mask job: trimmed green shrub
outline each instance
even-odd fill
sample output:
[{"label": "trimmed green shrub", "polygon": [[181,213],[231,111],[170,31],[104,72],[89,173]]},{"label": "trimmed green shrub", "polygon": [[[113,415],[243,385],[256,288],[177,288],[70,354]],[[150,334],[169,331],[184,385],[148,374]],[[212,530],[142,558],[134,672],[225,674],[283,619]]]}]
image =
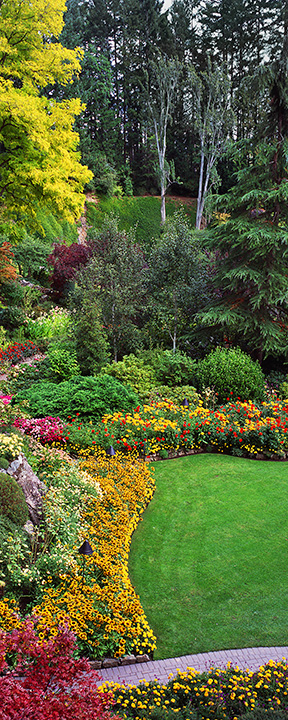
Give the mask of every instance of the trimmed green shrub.
[{"label": "trimmed green shrub", "polygon": [[124,386],[129,385],[138,395],[141,401],[144,401],[149,399],[151,392],[157,381],[154,369],[149,365],[145,364],[143,360],[132,354],[124,356],[122,361],[112,363],[104,367],[101,372],[104,374],[110,375],[118,379]]},{"label": "trimmed green shrub", "polygon": [[15,479],[4,473],[0,473],[0,514],[12,521],[15,525],[22,526],[25,524],[28,519],[28,509],[23,491],[17,483]]},{"label": "trimmed green shrub", "polygon": [[9,466],[10,463],[9,462],[5,457],[6,456],[1,455],[0,458],[0,468],[6,470]]},{"label": "trimmed green shrub", "polygon": [[250,356],[245,353],[239,348],[231,348],[227,349],[219,347],[202,360],[198,361],[197,372],[195,377],[197,389],[201,392],[205,388],[210,387],[216,393],[219,403],[224,403],[228,400],[240,399],[241,401],[256,400],[262,400],[264,397],[265,383],[265,378],[259,363],[252,360]]},{"label": "trimmed green shrub", "polygon": [[95,377],[86,377],[78,376],[58,384],[47,382],[36,383],[30,388],[23,390],[13,397],[11,401],[13,405],[27,399],[30,410],[34,417],[59,416],[63,419],[75,418],[76,414],[79,420],[95,420],[105,414],[118,410],[129,411],[139,404],[139,398],[132,390],[123,386],[118,380],[107,375]]}]

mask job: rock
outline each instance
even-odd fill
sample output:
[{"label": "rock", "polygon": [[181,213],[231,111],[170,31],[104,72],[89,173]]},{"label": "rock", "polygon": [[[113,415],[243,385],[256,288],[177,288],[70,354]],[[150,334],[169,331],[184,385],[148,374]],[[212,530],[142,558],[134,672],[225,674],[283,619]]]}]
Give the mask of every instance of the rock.
[{"label": "rock", "polygon": [[21,453],[16,460],[12,462],[6,472],[15,479],[23,491],[28,508],[30,520],[32,521],[33,525],[39,525],[42,517],[42,497],[47,493],[47,487],[34,473],[25,456]]},{"label": "rock", "polygon": [[91,660],[93,661],[89,661],[89,663],[91,670],[97,670],[101,669],[102,665],[102,664],[101,660]]},{"label": "rock", "polygon": [[142,655],[137,655],[136,657],[136,661],[137,663],[148,662],[150,661],[149,655],[148,654],[144,654]]},{"label": "rock", "polygon": [[136,660],[135,656],[133,655],[126,655],[121,658],[121,665],[130,665],[135,664]]},{"label": "rock", "polygon": [[119,665],[119,660],[116,658],[112,658],[108,657],[103,660],[102,665],[103,668],[108,668],[115,667]]}]

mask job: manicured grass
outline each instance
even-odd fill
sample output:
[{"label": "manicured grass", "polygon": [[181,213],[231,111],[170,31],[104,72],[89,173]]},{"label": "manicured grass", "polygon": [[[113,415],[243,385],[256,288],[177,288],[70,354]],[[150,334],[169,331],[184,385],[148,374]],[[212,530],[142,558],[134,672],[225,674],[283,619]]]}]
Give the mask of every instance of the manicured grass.
[{"label": "manicured grass", "polygon": [[221,649],[242,647],[284,645],[288,643],[288,463],[264,462],[219,455],[204,454],[155,463],[156,492],[133,537],[129,562],[130,575],[150,624],[157,637],[157,650],[153,657],[162,658]]},{"label": "manicured grass", "polygon": [[[98,204],[88,203],[87,210],[87,215],[88,223],[94,227],[101,228],[105,214],[113,212],[119,217],[119,229],[128,231],[132,226],[136,226],[136,238],[138,242],[147,247],[151,245],[152,239],[159,237],[160,231],[160,212],[161,202],[159,197],[144,197],[100,198]],[[167,217],[171,217],[177,209],[181,206],[187,215],[187,219],[191,221],[191,227],[195,227],[195,202],[192,200],[187,204],[184,199],[183,203],[168,196],[166,200],[166,209]]]}]

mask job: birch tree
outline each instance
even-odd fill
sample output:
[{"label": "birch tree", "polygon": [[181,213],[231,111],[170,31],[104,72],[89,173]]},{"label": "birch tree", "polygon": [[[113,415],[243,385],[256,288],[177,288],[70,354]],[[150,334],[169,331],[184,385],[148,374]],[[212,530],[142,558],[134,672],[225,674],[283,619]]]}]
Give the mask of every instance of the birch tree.
[{"label": "birch tree", "polygon": [[194,117],[194,123],[200,139],[200,166],[198,190],[196,220],[196,228],[200,229],[203,214],[206,200],[213,187],[219,183],[219,176],[217,172],[217,163],[226,148],[229,130],[233,123],[234,114],[231,108],[230,97],[230,82],[223,66],[213,72],[210,60],[208,60],[208,71],[197,74],[194,67],[190,65],[188,73],[188,92],[190,96],[188,105],[190,112],[190,116]]},{"label": "birch tree", "polygon": [[176,60],[170,60],[166,57],[160,56],[157,62],[150,62],[150,70],[148,100],[148,105],[152,119],[155,136],[159,167],[159,174],[161,193],[161,224],[164,225],[166,218],[165,196],[167,189],[173,179],[173,167],[166,161],[167,135],[167,129],[176,89],[179,78],[181,64]]}]

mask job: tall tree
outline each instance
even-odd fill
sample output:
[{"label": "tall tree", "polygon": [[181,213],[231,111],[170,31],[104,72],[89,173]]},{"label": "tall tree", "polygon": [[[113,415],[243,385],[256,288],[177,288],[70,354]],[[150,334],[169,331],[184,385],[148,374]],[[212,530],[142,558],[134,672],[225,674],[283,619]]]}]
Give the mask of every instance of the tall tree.
[{"label": "tall tree", "polygon": [[208,70],[197,75],[193,66],[189,67],[189,84],[191,91],[192,109],[195,119],[195,127],[199,134],[200,142],[200,165],[198,191],[196,219],[196,228],[200,229],[205,203],[213,185],[217,185],[220,179],[217,170],[217,162],[223,153],[227,142],[229,129],[232,130],[233,118],[229,97],[230,83],[224,68],[220,67],[213,71],[209,57],[208,59]]},{"label": "tall tree", "polygon": [[288,112],[288,36],[286,35],[280,60],[266,67],[265,77],[270,93],[269,107],[261,132],[252,142],[246,143],[246,163],[238,173],[238,183],[224,200],[230,216],[227,222],[209,231],[208,246],[217,250],[218,254],[214,287],[218,290],[218,296],[214,305],[202,315],[202,320],[207,324],[222,326],[227,334],[232,331],[240,341],[246,342],[250,350],[255,352],[260,362],[265,355],[288,351],[288,214],[287,210],[288,190],[287,156]]},{"label": "tall tree", "polygon": [[3,210],[18,219],[22,215],[30,217],[36,214],[35,208],[42,203],[71,220],[79,215],[84,202],[83,185],[91,178],[91,173],[80,162],[80,156],[77,151],[78,137],[73,128],[74,119],[81,109],[80,100],[73,100],[61,102],[40,95],[41,90],[56,80],[61,84],[68,84],[80,68],[81,51],[65,49],[55,41],[61,31],[65,6],[63,0],[53,0],[47,4],[46,0],[36,0],[32,2],[17,0],[12,3],[8,0],[2,0],[0,7],[0,31],[1,35],[0,56],[0,194]]},{"label": "tall tree", "polygon": [[153,123],[159,166],[159,175],[161,194],[161,223],[164,224],[166,220],[165,197],[168,186],[173,178],[171,176],[171,167],[166,160],[167,138],[167,129],[176,87],[180,72],[180,65],[178,61],[160,56],[157,62],[150,62],[150,73],[148,79],[148,104]]}]

